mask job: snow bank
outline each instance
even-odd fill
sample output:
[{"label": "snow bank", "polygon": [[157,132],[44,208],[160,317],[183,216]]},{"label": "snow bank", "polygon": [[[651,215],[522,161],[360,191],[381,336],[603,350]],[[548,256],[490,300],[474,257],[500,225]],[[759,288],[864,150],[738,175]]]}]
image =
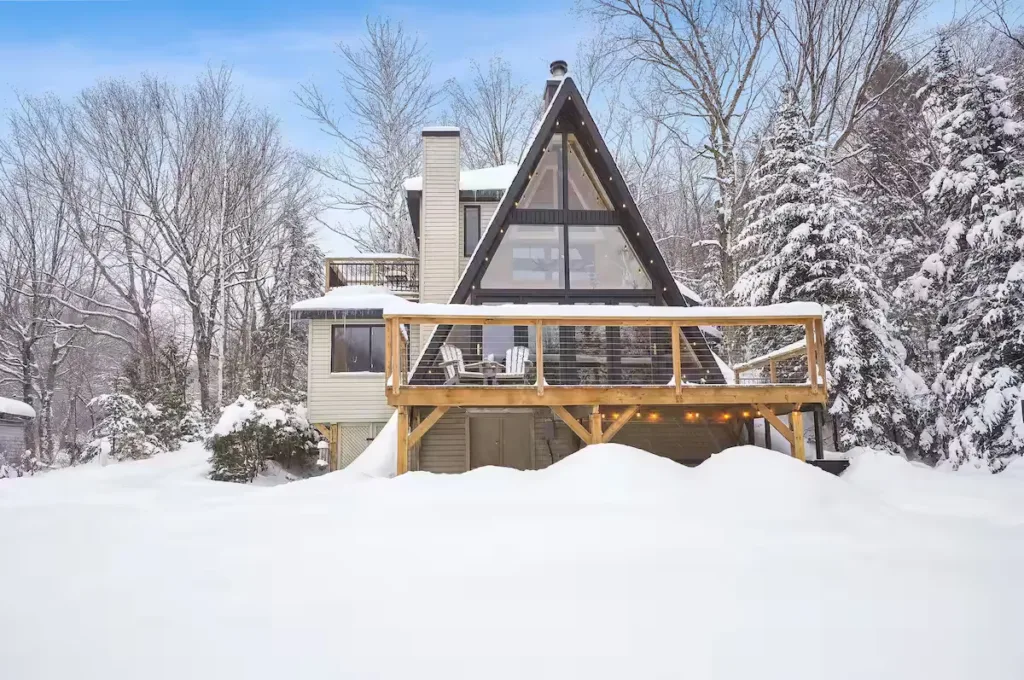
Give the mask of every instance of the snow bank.
[{"label": "snow bank", "polygon": [[[540,472],[485,468],[461,476],[414,473],[392,480],[367,480],[347,471],[267,489],[199,480],[170,484],[144,462],[68,471],[35,479],[0,482],[0,544],[11,558],[0,560],[0,642],[4,676],[23,680],[71,677],[134,678],[534,678],[658,678],[886,680],[1017,679],[1024,676],[1024,593],[1018,584],[1024,565],[1024,528],[978,516],[905,509],[874,492],[881,482],[916,488],[918,470],[860,460],[852,479],[837,478],[778,454],[751,447],[732,448],[693,470],[619,444],[591,446]],[[936,509],[948,494],[971,494],[1000,478],[948,476],[947,487],[920,485]],[[54,637],[51,633],[77,620],[73,635]],[[1004,478],[1024,491],[1024,474]]]},{"label": "snow bank", "polygon": [[966,468],[956,471],[934,469],[922,463],[910,462],[901,457],[861,448],[850,451],[851,465],[842,477],[854,485],[871,491],[889,503],[903,510],[931,515],[980,519],[1006,524],[1024,525],[1024,463],[1017,461],[1000,474]]},{"label": "snow bank", "polygon": [[6,414],[29,418],[34,418],[36,414],[32,406],[24,402],[17,400],[8,398],[0,397],[0,414]]}]

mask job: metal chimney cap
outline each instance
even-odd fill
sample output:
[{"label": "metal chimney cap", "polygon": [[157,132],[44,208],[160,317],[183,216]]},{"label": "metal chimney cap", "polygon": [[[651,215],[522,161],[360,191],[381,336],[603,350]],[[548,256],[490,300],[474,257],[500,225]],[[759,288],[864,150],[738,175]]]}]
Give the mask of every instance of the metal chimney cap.
[{"label": "metal chimney cap", "polygon": [[556,78],[560,78],[566,75],[568,68],[567,62],[563,60],[556,60],[551,63],[549,67],[551,75]]}]

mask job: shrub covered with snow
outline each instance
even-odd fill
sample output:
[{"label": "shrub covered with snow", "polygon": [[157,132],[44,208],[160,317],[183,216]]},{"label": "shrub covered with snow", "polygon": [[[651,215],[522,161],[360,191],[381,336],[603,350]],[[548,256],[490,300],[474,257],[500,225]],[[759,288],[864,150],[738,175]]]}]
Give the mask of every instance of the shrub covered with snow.
[{"label": "shrub covered with snow", "polygon": [[92,440],[87,444],[83,459],[87,460],[95,458],[118,460],[136,460],[146,458],[165,449],[153,430],[153,422],[160,417],[160,410],[150,404],[142,405],[132,396],[119,392],[98,396],[89,403],[90,409],[100,414],[98,422],[92,432]]},{"label": "shrub covered with snow", "polygon": [[307,473],[314,470],[318,454],[316,443],[318,436],[307,420],[305,406],[292,401],[273,403],[261,398],[240,397],[224,408],[205,445],[211,452],[211,478],[222,481],[251,482],[265,466],[268,460],[273,460],[292,472]]}]

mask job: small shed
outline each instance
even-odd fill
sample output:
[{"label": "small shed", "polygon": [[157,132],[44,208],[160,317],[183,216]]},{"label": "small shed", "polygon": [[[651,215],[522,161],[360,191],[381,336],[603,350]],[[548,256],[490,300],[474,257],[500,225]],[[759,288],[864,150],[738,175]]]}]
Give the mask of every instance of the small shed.
[{"label": "small shed", "polygon": [[21,401],[0,397],[0,467],[7,462],[20,461],[26,449],[26,427],[35,417],[35,411],[31,406]]}]

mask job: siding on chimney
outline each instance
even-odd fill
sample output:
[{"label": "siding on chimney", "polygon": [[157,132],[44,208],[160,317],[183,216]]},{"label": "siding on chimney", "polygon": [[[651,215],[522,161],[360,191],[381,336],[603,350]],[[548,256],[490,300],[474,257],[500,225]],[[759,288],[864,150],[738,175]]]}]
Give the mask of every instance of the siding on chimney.
[{"label": "siding on chimney", "polygon": [[[460,137],[456,135],[435,136],[425,132],[423,139],[423,174],[421,208],[420,263],[420,301],[426,303],[447,303],[457,283],[460,273],[460,218],[459,213]],[[421,329],[420,338],[425,337],[432,329]]]},{"label": "siding on chimney", "polygon": [[447,303],[458,280],[460,255],[459,210],[460,137],[456,136],[424,136],[423,177],[423,190],[421,204],[420,285],[420,301],[428,303]]}]

